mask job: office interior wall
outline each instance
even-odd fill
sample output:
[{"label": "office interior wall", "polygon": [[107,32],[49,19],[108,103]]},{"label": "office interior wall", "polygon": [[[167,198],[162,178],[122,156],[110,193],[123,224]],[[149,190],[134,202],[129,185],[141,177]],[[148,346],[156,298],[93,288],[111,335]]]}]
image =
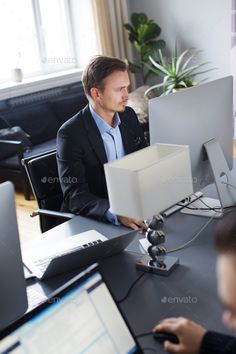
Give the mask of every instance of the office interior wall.
[{"label": "office interior wall", "polygon": [[199,61],[210,61],[209,67],[215,67],[218,69],[203,75],[211,80],[230,74],[230,58],[231,36],[231,0],[148,0],[128,0],[130,14],[134,12],[145,12],[148,16],[156,21],[160,26],[162,30],[161,38],[165,40],[167,44],[168,51],[174,47],[176,37],[178,37],[182,49],[193,47],[203,51],[199,56]]}]

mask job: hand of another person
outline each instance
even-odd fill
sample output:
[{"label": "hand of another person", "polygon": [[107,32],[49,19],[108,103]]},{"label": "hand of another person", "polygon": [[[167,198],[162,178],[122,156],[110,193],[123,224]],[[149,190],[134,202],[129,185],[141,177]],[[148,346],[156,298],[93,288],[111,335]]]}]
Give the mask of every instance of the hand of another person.
[{"label": "hand of another person", "polygon": [[169,318],[161,321],[154,327],[153,332],[166,332],[174,334],[179,338],[179,344],[174,344],[168,341],[164,341],[164,349],[168,352],[174,354],[199,354],[201,344],[203,337],[207,331],[206,329],[196,323],[189,320],[185,318],[180,317],[178,318]]},{"label": "hand of another person", "polygon": [[143,221],[123,216],[117,215],[117,217],[120,223],[135,230],[141,228],[146,229],[147,227]]}]

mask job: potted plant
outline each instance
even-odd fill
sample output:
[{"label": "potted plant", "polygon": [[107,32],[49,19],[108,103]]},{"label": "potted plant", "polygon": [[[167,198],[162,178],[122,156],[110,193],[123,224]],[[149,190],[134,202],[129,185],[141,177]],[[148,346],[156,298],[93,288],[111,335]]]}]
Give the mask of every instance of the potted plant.
[{"label": "potted plant", "polygon": [[165,48],[165,40],[157,39],[161,33],[161,29],[153,20],[148,18],[146,14],[142,13],[133,13],[131,16],[131,23],[126,23],[123,25],[129,34],[129,40],[133,45],[136,51],[137,55],[137,60],[133,62],[127,60],[129,66],[129,70],[133,73],[141,73],[142,80],[145,85],[150,74],[154,74],[152,70],[148,70],[145,64],[149,61],[149,57],[153,55],[155,51],[161,48]]},{"label": "potted plant", "polygon": [[200,68],[208,64],[208,62],[192,65],[191,63],[198,53],[195,49],[188,49],[184,51],[179,55],[178,55],[176,47],[174,54],[171,57],[167,58],[163,56],[162,51],[159,49],[153,56],[149,56],[150,64],[146,63],[147,67],[156,74],[163,77],[162,83],[154,85],[147,89],[145,93],[145,96],[147,99],[150,92],[159,88],[163,88],[163,93],[168,94],[177,90],[189,87],[196,85],[195,78],[197,75],[202,74],[214,69],[208,69],[201,71]]}]

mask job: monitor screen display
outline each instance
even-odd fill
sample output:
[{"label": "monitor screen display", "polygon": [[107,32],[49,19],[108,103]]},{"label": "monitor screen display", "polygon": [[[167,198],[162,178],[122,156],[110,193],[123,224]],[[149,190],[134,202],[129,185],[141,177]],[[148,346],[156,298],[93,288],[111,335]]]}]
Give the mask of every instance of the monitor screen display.
[{"label": "monitor screen display", "polygon": [[129,353],[137,353],[137,347],[134,339],[99,272],[95,272],[85,280],[61,297],[54,297],[52,303],[28,321],[19,327],[0,342],[0,353],[33,353],[37,354],[58,353],[83,353],[106,354],[118,353],[122,354]]}]

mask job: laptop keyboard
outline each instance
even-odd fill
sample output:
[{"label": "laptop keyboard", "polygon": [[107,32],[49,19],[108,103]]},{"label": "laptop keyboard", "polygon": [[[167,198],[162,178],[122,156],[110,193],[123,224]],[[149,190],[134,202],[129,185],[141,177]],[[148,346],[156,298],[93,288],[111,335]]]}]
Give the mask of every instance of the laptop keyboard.
[{"label": "laptop keyboard", "polygon": [[63,252],[58,253],[51,256],[48,256],[34,261],[34,265],[38,267],[42,273],[44,273],[50,263],[53,259],[58,258],[65,255],[73,253],[77,251],[85,248],[90,247],[103,242],[101,239],[100,239],[72,248]]}]

